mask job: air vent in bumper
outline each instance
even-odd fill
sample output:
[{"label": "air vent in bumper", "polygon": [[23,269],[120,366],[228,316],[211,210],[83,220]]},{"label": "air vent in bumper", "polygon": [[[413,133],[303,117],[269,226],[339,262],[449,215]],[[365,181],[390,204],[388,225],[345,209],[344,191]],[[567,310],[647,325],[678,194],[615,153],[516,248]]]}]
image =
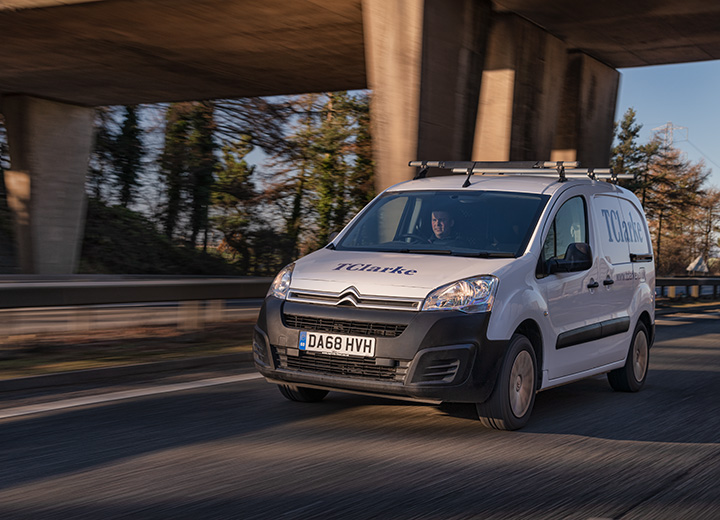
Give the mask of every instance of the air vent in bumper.
[{"label": "air vent in bumper", "polygon": [[448,382],[454,379],[460,366],[460,360],[455,358],[456,359],[440,359],[434,360],[422,369],[421,382],[442,381]]},{"label": "air vent in bumper", "polygon": [[403,382],[408,370],[410,361],[393,361],[387,364],[387,360],[383,360],[385,364],[378,364],[375,358],[359,358],[322,354],[293,350],[298,355],[288,355],[288,349],[276,346],[271,346],[275,360],[275,364],[278,368],[300,372],[329,375],[367,380],[390,381]]}]

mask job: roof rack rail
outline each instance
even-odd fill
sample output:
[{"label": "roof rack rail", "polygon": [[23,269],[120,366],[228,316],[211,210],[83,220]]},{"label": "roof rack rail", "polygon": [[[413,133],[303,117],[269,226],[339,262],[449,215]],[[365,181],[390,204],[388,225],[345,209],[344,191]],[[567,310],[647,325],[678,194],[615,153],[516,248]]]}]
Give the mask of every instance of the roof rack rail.
[{"label": "roof rack rail", "polygon": [[429,168],[449,169],[455,174],[467,174],[463,187],[470,186],[470,177],[475,173],[483,175],[534,175],[559,177],[560,183],[572,178],[589,178],[595,180],[606,180],[616,184],[618,179],[635,179],[634,174],[615,174],[611,168],[580,168],[580,163],[576,161],[494,161],[490,162],[484,161],[427,161],[417,160],[409,162],[409,166],[421,168],[414,179],[425,178]]}]

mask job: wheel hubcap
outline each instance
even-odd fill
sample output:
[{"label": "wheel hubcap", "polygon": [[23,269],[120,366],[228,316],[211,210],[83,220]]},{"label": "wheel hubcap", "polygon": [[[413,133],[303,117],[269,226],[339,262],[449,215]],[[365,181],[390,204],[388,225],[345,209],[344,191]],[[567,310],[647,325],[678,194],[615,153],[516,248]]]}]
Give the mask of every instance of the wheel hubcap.
[{"label": "wheel hubcap", "polygon": [[514,415],[519,418],[525,415],[529,408],[532,398],[534,390],[534,373],[532,359],[530,355],[527,351],[523,350],[516,357],[511,370],[510,383],[510,404]]},{"label": "wheel hubcap", "polygon": [[648,357],[648,345],[646,336],[641,332],[636,335],[633,347],[633,370],[636,381],[641,382],[647,369]]}]

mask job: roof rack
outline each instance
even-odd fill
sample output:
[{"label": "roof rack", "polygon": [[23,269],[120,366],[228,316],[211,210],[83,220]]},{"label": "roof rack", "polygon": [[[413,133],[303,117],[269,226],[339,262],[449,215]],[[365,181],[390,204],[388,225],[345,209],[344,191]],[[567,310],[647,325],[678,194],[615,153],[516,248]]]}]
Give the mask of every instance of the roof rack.
[{"label": "roof rack", "polygon": [[429,168],[450,169],[455,174],[467,174],[463,187],[470,186],[470,177],[476,173],[483,175],[534,175],[554,177],[558,176],[560,183],[572,178],[589,178],[595,180],[603,179],[616,184],[618,179],[634,179],[634,174],[616,174],[609,168],[580,168],[579,162],[575,161],[511,161],[503,162],[457,161],[425,161],[418,160],[409,162],[409,167],[420,167],[415,179],[425,178]]}]

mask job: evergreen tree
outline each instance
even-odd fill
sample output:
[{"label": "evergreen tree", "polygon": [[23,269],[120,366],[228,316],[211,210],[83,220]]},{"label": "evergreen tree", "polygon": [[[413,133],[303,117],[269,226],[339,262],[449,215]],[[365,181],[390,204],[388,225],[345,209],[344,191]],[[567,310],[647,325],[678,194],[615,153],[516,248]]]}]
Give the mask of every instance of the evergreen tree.
[{"label": "evergreen tree", "polygon": [[121,206],[127,208],[133,201],[140,183],[141,164],[144,153],[142,138],[142,130],[139,125],[138,116],[138,108],[134,106],[125,106],[120,132],[114,140],[112,154],[112,160],[114,167],[115,184],[119,190],[119,200]]},{"label": "evergreen tree", "polygon": [[7,202],[7,191],[4,178],[4,170],[10,167],[8,143],[2,115],[0,113],[0,257],[7,251],[14,251],[13,240],[14,232],[12,222],[12,215]]},{"label": "evergreen tree", "polygon": [[94,126],[94,138],[89,163],[86,187],[92,197],[100,201],[107,201],[108,186],[114,167],[115,145],[115,136],[113,132],[113,109],[109,107],[99,107],[95,109]]},{"label": "evergreen tree", "polygon": [[611,167],[616,174],[631,174],[636,177],[631,181],[623,181],[623,186],[634,192],[643,203],[646,196],[647,189],[652,187],[653,183],[648,177],[650,165],[659,152],[660,142],[657,138],[643,145],[637,143],[642,125],[636,123],[636,113],[633,108],[629,108],[625,113],[620,123],[615,124],[616,144],[612,150]]},{"label": "evergreen tree", "polygon": [[[281,162],[284,166],[280,188],[276,192],[291,196],[292,203],[285,205],[284,212],[286,224],[285,230],[295,256],[326,244],[331,232],[340,230],[350,219],[353,213],[363,207],[373,197],[372,164],[369,131],[368,95],[352,96],[345,92],[336,92],[323,95],[307,95],[298,97],[294,105],[295,111],[300,115],[295,126],[296,131],[288,137],[287,147],[283,150]],[[300,231],[311,227],[313,231],[302,238]]]},{"label": "evergreen tree", "polygon": [[285,221],[285,232],[289,245],[284,260],[286,264],[301,256],[301,235],[312,208],[311,200],[313,188],[315,184],[312,178],[314,154],[311,144],[315,141],[316,100],[318,96],[314,95],[299,96],[294,102],[294,109],[300,113],[297,132],[287,139],[287,147],[280,152],[285,155],[284,162],[286,168],[280,173],[286,178],[270,191],[270,197],[275,192],[274,198],[283,197],[287,194],[292,202],[282,210]]},{"label": "evergreen tree", "polygon": [[212,200],[218,214],[213,219],[216,226],[223,236],[223,245],[233,252],[233,256],[243,273],[250,273],[252,257],[250,253],[251,245],[251,226],[256,207],[254,200],[257,196],[251,178],[255,170],[254,166],[249,166],[245,160],[245,156],[252,150],[249,136],[244,136],[237,142],[223,147],[221,165],[217,171],[218,178],[213,191]]},{"label": "evergreen tree", "polygon": [[703,163],[692,164],[681,157],[680,151],[671,147],[664,147],[650,166],[644,206],[655,242],[656,265],[660,274],[683,274],[685,268],[697,252],[696,246],[695,209],[704,196],[703,185],[709,174],[705,169]]},{"label": "evergreen tree", "polygon": [[169,238],[173,238],[180,224],[185,205],[184,193],[187,182],[188,160],[188,136],[190,129],[189,115],[190,107],[188,103],[173,103],[167,108],[166,117],[165,138],[163,151],[160,160],[160,173],[165,185],[165,204],[161,216],[163,233]]},{"label": "evergreen tree", "polygon": [[699,250],[707,261],[714,252],[715,246],[713,238],[720,229],[720,190],[716,189],[708,189],[697,208],[696,207],[700,241]]},{"label": "evergreen tree", "polygon": [[0,201],[0,205],[5,204],[5,198],[6,194],[4,180],[4,172],[7,167],[8,169],[10,164],[9,157],[9,151],[6,132],[2,115],[0,113],[0,195],[2,198]]},{"label": "evergreen tree", "polygon": [[215,155],[216,146],[214,139],[215,124],[213,119],[214,107],[210,102],[196,103],[190,116],[190,132],[188,138],[188,196],[190,208],[190,243],[195,246],[200,232],[204,231],[203,244],[203,250],[207,249],[209,225],[208,216],[215,170],[217,162]]},{"label": "evergreen tree", "polygon": [[349,169],[345,155],[347,142],[350,136],[349,129],[348,114],[343,105],[347,93],[329,93],[321,110],[319,124],[314,132],[314,141],[311,146],[314,153],[313,176],[316,182],[317,196],[315,204],[317,215],[317,236],[316,247],[321,247],[327,242],[331,232],[340,230],[344,224],[348,213],[348,202],[347,198]]},{"label": "evergreen tree", "polygon": [[356,158],[349,177],[349,188],[350,208],[353,214],[358,212],[375,197],[374,180],[374,166],[372,144],[372,139],[370,131],[370,98],[368,94],[364,93],[349,99],[349,108],[356,122],[355,140],[351,149]]}]

